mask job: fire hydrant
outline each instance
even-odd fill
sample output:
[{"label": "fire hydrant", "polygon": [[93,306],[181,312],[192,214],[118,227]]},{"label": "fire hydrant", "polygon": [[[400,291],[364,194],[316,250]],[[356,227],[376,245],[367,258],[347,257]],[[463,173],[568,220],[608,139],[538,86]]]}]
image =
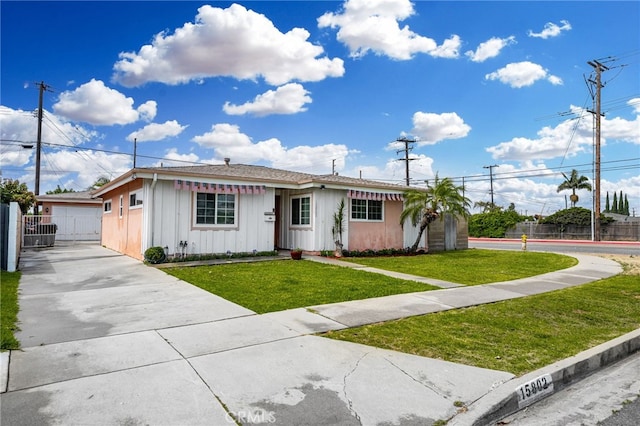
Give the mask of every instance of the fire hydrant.
[{"label": "fire hydrant", "polygon": [[522,246],[522,250],[526,250],[527,240],[527,236],[528,235],[524,234],[521,236]]}]

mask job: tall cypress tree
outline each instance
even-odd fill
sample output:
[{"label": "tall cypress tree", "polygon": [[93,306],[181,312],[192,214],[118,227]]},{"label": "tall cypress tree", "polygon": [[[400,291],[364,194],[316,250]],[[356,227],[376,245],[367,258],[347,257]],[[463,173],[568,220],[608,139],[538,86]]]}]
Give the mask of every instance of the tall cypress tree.
[{"label": "tall cypress tree", "polygon": [[627,194],[625,194],[624,207],[624,214],[628,216],[630,215],[629,208],[629,204],[627,196]]},{"label": "tall cypress tree", "polygon": [[615,191],[613,194],[613,200],[610,212],[613,213],[617,213],[618,211],[618,207],[617,194]]},{"label": "tall cypress tree", "polygon": [[623,194],[621,189],[620,192],[618,200],[618,209],[617,213],[620,214],[624,214],[624,207]]},{"label": "tall cypress tree", "polygon": [[606,197],[605,209],[604,212],[606,213],[610,212],[610,205],[609,194],[607,190]]}]

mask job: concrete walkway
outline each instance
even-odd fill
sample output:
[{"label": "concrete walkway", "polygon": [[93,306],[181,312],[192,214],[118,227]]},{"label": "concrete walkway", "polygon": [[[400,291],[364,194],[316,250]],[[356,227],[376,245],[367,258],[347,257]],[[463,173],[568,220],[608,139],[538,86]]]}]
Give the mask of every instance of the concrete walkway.
[{"label": "concrete walkway", "polygon": [[[448,289],[302,308],[260,315],[127,257],[92,244],[24,252],[21,261],[19,338],[23,349],[2,356],[2,385],[0,423],[9,425],[120,425],[217,425],[266,423],[285,425],[425,425],[454,416],[460,402],[470,406],[515,377],[510,373],[467,366],[314,336],[313,333],[519,297],[570,287],[622,272],[619,264],[599,257],[576,255],[580,264],[569,269],[521,280],[470,287],[458,287],[453,283],[425,280]],[[394,276],[419,280],[425,279],[385,272]]]}]

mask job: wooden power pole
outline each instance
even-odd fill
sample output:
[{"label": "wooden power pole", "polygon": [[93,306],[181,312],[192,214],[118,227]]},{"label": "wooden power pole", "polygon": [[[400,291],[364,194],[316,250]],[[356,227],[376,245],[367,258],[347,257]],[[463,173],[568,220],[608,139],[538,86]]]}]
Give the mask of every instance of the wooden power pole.
[{"label": "wooden power pole", "polygon": [[[42,81],[38,83],[39,89],[39,97],[37,115],[37,132],[36,155],[36,166],[35,179],[34,194],[38,197],[40,190],[40,180],[41,158],[42,132],[43,110],[43,102],[44,92],[51,88]],[[36,202],[34,209],[34,214],[38,215],[38,203]]]},{"label": "wooden power pole", "polygon": [[483,168],[489,169],[490,173],[490,187],[491,203],[491,207],[494,208],[495,207],[494,200],[493,180],[493,176],[492,169],[496,167],[500,167],[497,165],[490,165],[488,166],[483,166]]},{"label": "wooden power pole", "polygon": [[603,116],[601,109],[601,88],[604,87],[601,80],[601,72],[610,69],[598,61],[594,60],[586,63],[594,68],[595,72],[595,81],[591,78],[587,81],[595,86],[595,110],[587,110],[595,116],[595,156],[594,160],[595,164],[594,189],[594,240],[601,241],[600,228],[600,216],[601,204],[600,200],[601,160],[601,116]]},{"label": "wooden power pole", "polygon": [[409,144],[413,145],[416,141],[415,139],[410,139],[406,137],[400,137],[395,141],[398,142],[404,143],[405,148],[403,149],[397,150],[397,153],[404,152],[405,154],[404,158],[399,159],[399,161],[405,161],[405,172],[406,186],[410,186],[409,162],[415,159],[409,158],[409,152],[414,148]]}]

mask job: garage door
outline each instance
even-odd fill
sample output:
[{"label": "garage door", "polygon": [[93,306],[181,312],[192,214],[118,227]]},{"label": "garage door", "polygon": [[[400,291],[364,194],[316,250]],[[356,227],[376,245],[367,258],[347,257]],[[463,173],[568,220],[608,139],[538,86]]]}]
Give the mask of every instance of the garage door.
[{"label": "garage door", "polygon": [[56,240],[61,241],[100,241],[102,211],[101,206],[80,207],[74,206],[56,206],[52,207],[52,218],[51,222],[57,224]]}]

